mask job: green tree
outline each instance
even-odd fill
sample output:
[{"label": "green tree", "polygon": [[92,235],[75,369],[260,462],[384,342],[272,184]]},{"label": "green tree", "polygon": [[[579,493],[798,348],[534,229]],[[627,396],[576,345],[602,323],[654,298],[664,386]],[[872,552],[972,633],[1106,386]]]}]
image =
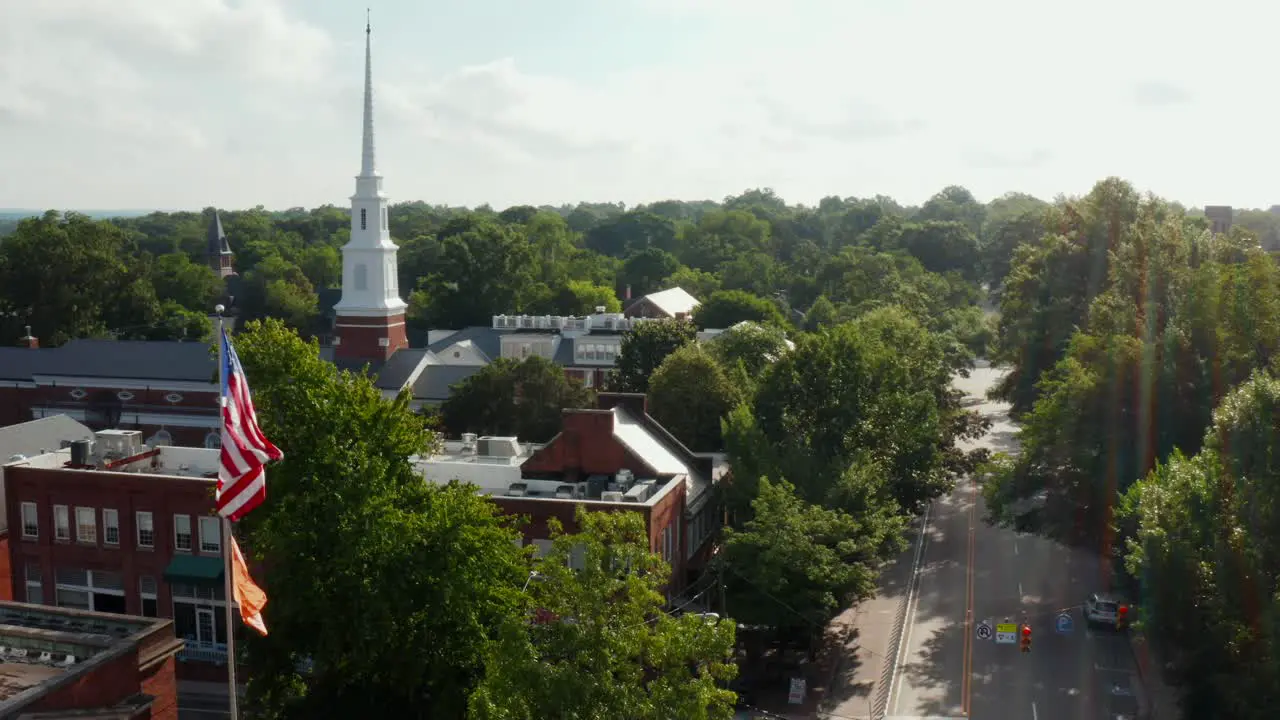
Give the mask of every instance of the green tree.
[{"label": "green tree", "polygon": [[[264,717],[370,716],[416,718],[462,718],[468,696],[480,680],[493,629],[518,608],[518,590],[527,573],[513,533],[490,503],[469,485],[431,485],[409,464],[409,456],[428,452],[434,440],[404,396],[387,402],[366,376],[339,371],[280,321],[250,322],[234,341],[251,383],[263,432],[285,452],[285,459],[269,468],[270,498],[239,525],[246,546],[270,568],[261,578],[270,601],[264,612],[270,636],[247,636],[249,704]],[[304,658],[310,660],[306,674],[297,669]]]},{"label": "green tree", "polygon": [[693,613],[677,617],[663,613],[663,592],[670,568],[650,549],[643,519],[636,513],[593,513],[577,508],[578,534],[564,534],[554,519],[552,550],[536,562],[528,587],[527,613],[507,618],[487,659],[485,677],[471,698],[471,717],[481,720],[515,720],[615,718],[642,720],[730,720],[736,694],[721,687],[737,670],[730,660],[734,644],[734,622],[727,620],[714,622]]},{"label": "green tree", "polygon": [[456,328],[489,324],[493,315],[519,312],[532,297],[534,265],[530,246],[518,226],[503,225],[483,217],[473,215],[452,219],[440,232],[441,251],[424,287],[432,304],[430,318],[432,327]]},{"label": "green tree", "polygon": [[1260,720],[1271,717],[1280,698],[1280,533],[1280,446],[1280,381],[1260,372],[1225,398],[1204,438],[1204,449],[1191,459],[1177,452],[1127,492],[1121,515],[1122,523],[1136,526],[1127,562],[1130,573],[1143,580],[1142,624],[1165,657],[1181,658],[1180,679],[1186,689],[1183,707],[1186,716]]},{"label": "green tree", "polygon": [[721,420],[742,400],[738,387],[733,384],[719,362],[701,344],[695,343],[678,348],[668,356],[651,376],[648,391],[650,412],[660,423],[685,445],[696,452],[713,452],[721,449]]},{"label": "green tree", "polygon": [[[758,471],[769,476],[790,478],[808,502],[823,502],[856,459],[868,451],[888,474],[888,489],[904,511],[913,512],[952,487],[955,476],[969,469],[971,458],[954,447],[957,439],[980,432],[974,415],[961,408],[950,385],[951,372],[939,340],[899,308],[885,308],[824,333],[800,337],[795,348],[773,365],[762,380],[755,404],[755,420],[773,458]],[[744,450],[730,442],[730,455]]]},{"label": "green tree", "polygon": [[624,392],[647,393],[651,375],[671,353],[684,346],[694,342],[697,332],[694,323],[685,320],[663,319],[639,322],[623,336],[617,362],[617,369],[611,380],[611,387]]},{"label": "green tree", "polygon": [[879,564],[892,552],[900,550],[904,521],[887,505],[882,504],[872,512],[856,517],[845,512],[804,502],[786,480],[774,483],[762,476],[753,505],[753,516],[740,531],[726,527],[722,559],[727,610],[739,623],[770,626],[781,637],[804,637],[814,641],[823,633],[830,618],[849,604],[874,596]]},{"label": "green tree", "polygon": [[157,298],[161,301],[173,301],[189,311],[206,314],[211,313],[215,304],[225,293],[224,283],[208,265],[194,263],[184,254],[174,252],[156,258],[151,271],[151,278]]},{"label": "green tree", "polygon": [[92,220],[82,214],[50,212],[41,217],[24,220],[0,245],[0,324],[11,345],[29,324],[35,336],[48,346],[57,346],[72,338],[104,335],[109,331],[118,331],[126,337],[145,337],[155,321],[158,303],[144,263],[129,260],[139,253],[124,231],[108,222]]},{"label": "green tree", "polygon": [[728,329],[742,322],[751,322],[780,328],[787,324],[785,319],[775,304],[763,298],[738,290],[725,290],[714,293],[695,310],[693,319],[700,328]]},{"label": "green tree", "polygon": [[466,432],[489,435],[513,435],[529,442],[547,442],[560,430],[562,409],[592,407],[592,394],[575,379],[567,378],[563,368],[538,356],[531,356],[523,360],[501,358],[484,367],[455,386],[441,408],[441,422],[454,436]]},{"label": "green tree", "polygon": [[680,269],[679,261],[670,253],[655,247],[649,247],[631,256],[625,261],[619,280],[621,285],[630,287],[634,297],[640,297],[658,290],[660,282]]}]

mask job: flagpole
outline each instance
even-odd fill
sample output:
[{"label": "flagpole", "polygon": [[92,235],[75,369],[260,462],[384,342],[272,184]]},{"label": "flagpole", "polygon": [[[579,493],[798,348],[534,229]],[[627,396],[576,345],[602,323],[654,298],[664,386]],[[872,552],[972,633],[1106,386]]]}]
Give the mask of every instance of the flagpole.
[{"label": "flagpole", "polygon": [[[233,539],[231,521],[224,515],[221,519],[222,529],[222,546],[224,565],[224,580],[227,666],[228,672],[229,700],[229,720],[238,720],[238,692],[236,676],[236,657],[234,637],[235,626],[233,577],[232,548]],[[218,347],[219,403],[219,425],[225,424],[222,412],[226,399],[223,389],[226,383],[223,314],[225,307],[220,304],[215,307],[218,322],[215,341]]]}]

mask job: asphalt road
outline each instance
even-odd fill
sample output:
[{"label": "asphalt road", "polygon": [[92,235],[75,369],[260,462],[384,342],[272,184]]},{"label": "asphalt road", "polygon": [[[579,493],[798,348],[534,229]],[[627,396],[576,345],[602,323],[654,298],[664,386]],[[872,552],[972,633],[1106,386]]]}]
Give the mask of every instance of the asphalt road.
[{"label": "asphalt road", "polygon": [[[1049,540],[986,524],[978,488],[968,481],[931,506],[920,545],[908,551],[914,582],[906,588],[906,615],[895,664],[887,647],[885,677],[889,682],[887,718],[973,718],[979,720],[1094,720],[1115,718],[1118,712],[1136,710],[1137,675],[1132,653],[1123,635],[1086,629],[1080,606],[1089,593],[1106,588],[1108,573],[1096,552],[1073,550]],[[969,395],[974,406],[994,420],[992,430],[977,444],[1001,451],[1013,451],[1014,431],[1002,405],[985,401],[985,392],[999,375],[983,366],[955,383]],[[997,623],[1029,623],[1032,629],[1032,652],[977,637],[977,627],[985,621],[994,629]],[[1065,611],[1072,619],[1071,632],[1056,632],[1056,616]]]}]

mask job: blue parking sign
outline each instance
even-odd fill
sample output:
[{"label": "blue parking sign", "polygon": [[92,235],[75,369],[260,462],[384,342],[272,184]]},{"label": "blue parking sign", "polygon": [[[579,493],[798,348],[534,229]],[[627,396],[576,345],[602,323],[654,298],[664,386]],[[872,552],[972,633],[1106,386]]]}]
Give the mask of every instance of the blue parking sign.
[{"label": "blue parking sign", "polygon": [[1072,632],[1073,628],[1073,619],[1070,614],[1065,612],[1058,615],[1056,619],[1056,628],[1057,632],[1064,634]]}]

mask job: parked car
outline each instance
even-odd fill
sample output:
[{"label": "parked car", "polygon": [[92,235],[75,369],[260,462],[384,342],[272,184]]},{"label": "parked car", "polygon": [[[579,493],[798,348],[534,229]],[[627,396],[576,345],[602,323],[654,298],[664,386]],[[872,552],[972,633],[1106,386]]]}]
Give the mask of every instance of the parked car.
[{"label": "parked car", "polygon": [[1122,603],[1109,595],[1093,593],[1086,600],[1083,611],[1086,620],[1089,626],[1094,627],[1104,626],[1115,629],[1118,625]]}]

